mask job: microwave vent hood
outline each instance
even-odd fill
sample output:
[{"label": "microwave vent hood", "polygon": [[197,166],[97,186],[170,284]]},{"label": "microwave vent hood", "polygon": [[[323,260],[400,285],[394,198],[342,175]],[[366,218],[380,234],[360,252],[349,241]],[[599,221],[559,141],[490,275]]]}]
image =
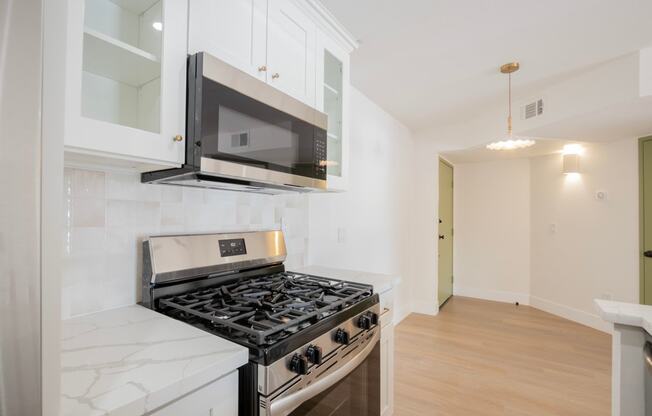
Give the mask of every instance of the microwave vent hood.
[{"label": "microwave vent hood", "polygon": [[164,184],[235,191],[274,194],[293,192],[327,191],[326,171],[327,161],[327,115],[280,91],[274,87],[203,52],[188,57],[186,121],[185,162],[181,167],[143,173],[140,178],[143,183]]}]

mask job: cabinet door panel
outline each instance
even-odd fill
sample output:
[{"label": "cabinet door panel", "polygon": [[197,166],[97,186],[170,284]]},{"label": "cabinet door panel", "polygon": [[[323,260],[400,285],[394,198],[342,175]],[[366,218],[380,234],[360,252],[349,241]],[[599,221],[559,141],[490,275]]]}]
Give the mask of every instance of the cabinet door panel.
[{"label": "cabinet door panel", "polygon": [[318,33],[316,53],[316,108],[328,114],[328,160],[332,162],[328,169],[328,186],[329,190],[345,191],[348,187],[350,136],[348,126],[350,94],[349,85],[349,71],[350,65],[349,54],[333,40],[323,33]]},{"label": "cabinet door panel", "polygon": [[238,371],[233,372],[212,383],[186,395],[168,405],[158,409],[149,415],[152,416],[237,416],[238,412]]},{"label": "cabinet door panel", "polygon": [[68,1],[66,68],[67,75],[65,143],[67,158],[93,163],[112,164],[116,162],[134,167],[140,164],[149,168],[180,165],[184,160],[184,144],[173,140],[173,136],[185,134],[185,84],[187,44],[187,2],[176,0],[120,3],[108,0]]},{"label": "cabinet door panel", "polygon": [[185,144],[174,141],[173,138],[178,135],[184,136],[185,132],[186,60],[187,21],[188,3],[184,1],[177,1],[163,0],[163,18],[166,26],[163,35],[162,58],[160,118],[161,126],[161,149],[169,160],[180,164],[185,162]]},{"label": "cabinet door panel", "polygon": [[315,106],[315,57],[316,25],[288,0],[269,0],[269,11],[267,48],[268,58],[268,82],[290,95],[312,106]]},{"label": "cabinet door panel", "polygon": [[265,47],[266,49],[267,11],[266,0],[191,0],[189,6],[189,35],[188,52],[192,54],[203,51],[215,56],[232,65],[265,81],[266,72],[258,69],[266,65]]},{"label": "cabinet door panel", "polygon": [[390,324],[383,328],[382,327],[381,338],[381,408],[381,416],[390,416],[393,414],[394,404],[394,326]]}]

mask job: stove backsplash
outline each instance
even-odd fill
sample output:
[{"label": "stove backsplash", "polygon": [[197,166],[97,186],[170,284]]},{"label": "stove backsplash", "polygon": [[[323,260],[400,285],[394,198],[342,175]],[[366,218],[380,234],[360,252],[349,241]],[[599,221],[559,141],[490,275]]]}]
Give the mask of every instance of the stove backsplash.
[{"label": "stove backsplash", "polygon": [[303,194],[280,195],[276,196],[142,184],[137,173],[129,173],[66,168],[64,180],[64,262],[62,284],[62,318],[66,318],[131,304],[140,301],[141,244],[144,237],[157,234],[282,229],[285,234],[288,253],[286,264],[289,268],[303,266],[307,259],[308,233],[308,197]]}]

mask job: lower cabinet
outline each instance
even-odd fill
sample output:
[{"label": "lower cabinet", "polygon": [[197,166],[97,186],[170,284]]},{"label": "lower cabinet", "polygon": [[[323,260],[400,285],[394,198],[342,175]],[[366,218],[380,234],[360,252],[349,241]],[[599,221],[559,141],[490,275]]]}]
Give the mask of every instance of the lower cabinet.
[{"label": "lower cabinet", "polygon": [[238,416],[238,372],[235,371],[205,386],[186,395],[168,405],[157,410],[149,414],[151,416],[178,416],[182,415],[195,416]]},{"label": "lower cabinet", "polygon": [[381,359],[381,416],[389,416],[393,414],[394,408],[394,326],[391,322],[381,328],[381,346],[380,344]]}]

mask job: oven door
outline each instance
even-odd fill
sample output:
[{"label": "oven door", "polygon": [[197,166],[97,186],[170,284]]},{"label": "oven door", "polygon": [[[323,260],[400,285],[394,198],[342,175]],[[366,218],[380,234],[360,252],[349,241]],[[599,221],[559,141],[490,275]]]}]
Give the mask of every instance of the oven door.
[{"label": "oven door", "polygon": [[310,380],[299,390],[288,395],[272,400],[266,412],[268,416],[302,416],[306,415],[315,416],[378,416],[380,412],[380,329],[369,334],[368,339],[357,348],[351,351],[316,377]]},{"label": "oven door", "polygon": [[203,52],[190,58],[188,86],[188,128],[189,146],[187,156],[194,166],[201,166],[202,172],[220,174],[225,172],[209,172],[204,170],[230,165],[232,172],[234,163],[248,168],[242,170],[242,175],[259,170],[273,171],[272,178],[279,178],[284,184],[304,186],[307,178],[311,186],[317,179],[325,188],[326,172],[326,115],[284,94],[275,88],[234,68]]}]

